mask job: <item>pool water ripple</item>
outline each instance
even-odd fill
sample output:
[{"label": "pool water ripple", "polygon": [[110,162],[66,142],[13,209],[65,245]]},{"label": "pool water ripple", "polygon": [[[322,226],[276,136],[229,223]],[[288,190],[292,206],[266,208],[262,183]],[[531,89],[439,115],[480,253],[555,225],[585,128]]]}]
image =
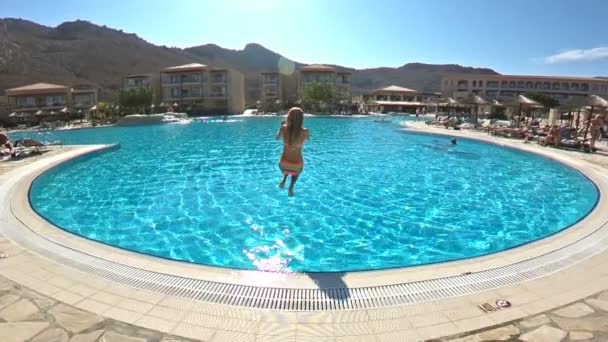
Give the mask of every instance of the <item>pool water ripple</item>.
[{"label": "pool water ripple", "polygon": [[311,131],[311,141],[305,145],[305,167],[293,198],[278,188],[279,174],[277,163],[282,146],[274,137],[280,118],[253,118],[230,123],[203,123],[125,128],[107,128],[53,133],[52,139],[60,139],[69,144],[96,143],[121,143],[121,149],[72,161],[44,173],[33,184],[30,198],[33,208],[51,222],[70,232],[111,245],[161,257],[214,266],[292,272],[356,271],[418,265],[479,256],[514,247],[553,234],[578,221],[593,208],[598,198],[596,187],[578,171],[546,158],[490,144],[461,139],[457,146],[450,146],[448,138],[404,132],[396,124],[379,123],[366,119],[307,118],[305,124]]}]

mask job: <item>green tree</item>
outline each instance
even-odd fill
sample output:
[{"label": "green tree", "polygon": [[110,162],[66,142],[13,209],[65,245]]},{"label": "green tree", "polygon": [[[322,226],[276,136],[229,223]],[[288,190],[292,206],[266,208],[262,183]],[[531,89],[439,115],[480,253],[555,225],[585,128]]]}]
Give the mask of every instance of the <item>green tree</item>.
[{"label": "green tree", "polygon": [[140,112],[145,113],[152,103],[153,101],[153,93],[151,87],[141,87],[139,88],[133,88],[126,90],[120,90],[118,93],[118,103],[122,109],[132,111],[136,111]]},{"label": "green tree", "polygon": [[540,103],[545,109],[547,111],[552,108],[556,108],[560,105],[559,101],[550,96],[546,94],[540,93],[526,93],[525,96],[535,101]]},{"label": "green tree", "polygon": [[305,106],[319,107],[324,108],[322,107],[328,106],[330,110],[335,104],[336,96],[336,92],[335,87],[331,84],[327,83],[314,82],[305,85],[303,89],[302,96],[302,101]]}]

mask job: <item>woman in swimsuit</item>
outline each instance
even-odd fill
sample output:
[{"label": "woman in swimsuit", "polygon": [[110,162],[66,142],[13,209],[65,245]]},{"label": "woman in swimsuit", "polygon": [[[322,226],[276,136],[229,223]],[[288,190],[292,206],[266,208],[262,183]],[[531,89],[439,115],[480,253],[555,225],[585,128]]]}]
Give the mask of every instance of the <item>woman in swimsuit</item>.
[{"label": "woman in swimsuit", "polygon": [[282,155],[279,162],[279,167],[283,175],[282,180],[278,186],[283,189],[288,176],[291,175],[291,181],[288,192],[289,197],[294,195],[293,189],[299,175],[303,169],[303,164],[302,149],[304,142],[309,139],[309,130],[303,127],[303,110],[297,107],[293,107],[288,112],[285,124],[282,124],[276,135],[277,140],[282,138],[284,147]]}]

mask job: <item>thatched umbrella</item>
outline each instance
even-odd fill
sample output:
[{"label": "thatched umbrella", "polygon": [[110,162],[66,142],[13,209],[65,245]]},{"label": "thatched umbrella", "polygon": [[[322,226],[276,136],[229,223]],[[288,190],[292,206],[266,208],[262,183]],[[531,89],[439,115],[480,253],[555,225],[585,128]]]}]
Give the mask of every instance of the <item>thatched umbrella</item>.
[{"label": "thatched umbrella", "polygon": [[608,108],[608,101],[605,99],[599,96],[595,95],[591,95],[587,97],[585,101],[586,105],[590,107],[588,117],[586,121],[586,126],[584,136],[585,141],[590,127],[591,119],[593,115],[594,108]]},{"label": "thatched umbrella", "polygon": [[542,106],[541,104],[523,95],[518,95],[511,99],[510,104],[514,105],[518,107],[518,126],[521,121],[522,115],[522,109],[525,108],[529,108],[534,107],[539,108],[536,106]]},{"label": "thatched umbrella", "polygon": [[477,123],[477,114],[479,107],[479,106],[487,104],[488,102],[484,99],[478,95],[474,94],[470,94],[462,103],[471,105],[472,108],[475,108],[473,119],[474,123]]},{"label": "thatched umbrella", "polygon": [[448,116],[451,112],[451,108],[456,105],[459,105],[460,103],[454,99],[450,97],[448,97],[446,98],[446,102],[448,109]]}]

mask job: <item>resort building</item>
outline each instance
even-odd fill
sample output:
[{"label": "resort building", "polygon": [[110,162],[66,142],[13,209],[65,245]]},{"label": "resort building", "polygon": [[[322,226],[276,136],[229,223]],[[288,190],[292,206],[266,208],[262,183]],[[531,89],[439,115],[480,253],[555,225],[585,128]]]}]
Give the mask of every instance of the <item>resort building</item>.
[{"label": "resort building", "polygon": [[9,106],[11,112],[9,116],[14,123],[31,123],[39,122],[47,118],[54,119],[64,119],[72,110],[72,92],[70,87],[62,85],[58,85],[46,83],[37,83],[6,90]]},{"label": "resort building", "polygon": [[336,100],[339,102],[344,101],[350,104],[352,95],[351,90],[351,86],[352,72],[340,71],[331,66],[316,64],[300,67],[299,73],[298,94],[301,96],[303,90],[307,84],[316,83],[328,83],[334,85],[336,90]]},{"label": "resort building", "polygon": [[543,93],[551,96],[561,102],[567,101],[577,97],[592,95],[608,96],[608,79],[573,77],[534,76],[516,75],[469,75],[451,75],[442,79],[441,88],[443,96],[453,98],[457,100],[466,98],[471,94],[476,94],[487,100],[506,100],[525,93]]},{"label": "resort building", "polygon": [[73,89],[64,85],[58,85],[46,83],[37,83],[6,90],[9,113],[8,118],[11,123],[38,123],[42,121],[52,121],[86,117],[91,110],[95,110],[95,107],[98,101],[98,94],[97,89],[90,85],[76,85]]},{"label": "resort building", "polygon": [[293,105],[298,101],[297,90],[297,78],[296,74],[286,75],[279,72],[263,72],[260,76],[260,98],[258,105],[258,109],[265,112],[272,111],[279,111],[285,107]]},{"label": "resort building", "polygon": [[96,110],[96,106],[98,102],[98,94],[97,89],[89,85],[75,85],[72,90],[72,97],[73,111],[77,114],[87,116],[91,110]]},{"label": "resort building", "polygon": [[363,94],[363,101],[369,111],[387,113],[385,112],[408,113],[415,113],[425,106],[425,104],[419,101],[419,95],[418,91],[411,89],[394,85],[392,85],[387,87],[376,89]]},{"label": "resort building", "polygon": [[160,72],[161,100],[167,106],[174,106],[179,111],[199,114],[203,113],[216,114],[241,113],[244,109],[244,79],[242,74],[238,71],[226,69],[215,69],[199,63],[192,63],[184,65],[171,67],[164,69]]}]

